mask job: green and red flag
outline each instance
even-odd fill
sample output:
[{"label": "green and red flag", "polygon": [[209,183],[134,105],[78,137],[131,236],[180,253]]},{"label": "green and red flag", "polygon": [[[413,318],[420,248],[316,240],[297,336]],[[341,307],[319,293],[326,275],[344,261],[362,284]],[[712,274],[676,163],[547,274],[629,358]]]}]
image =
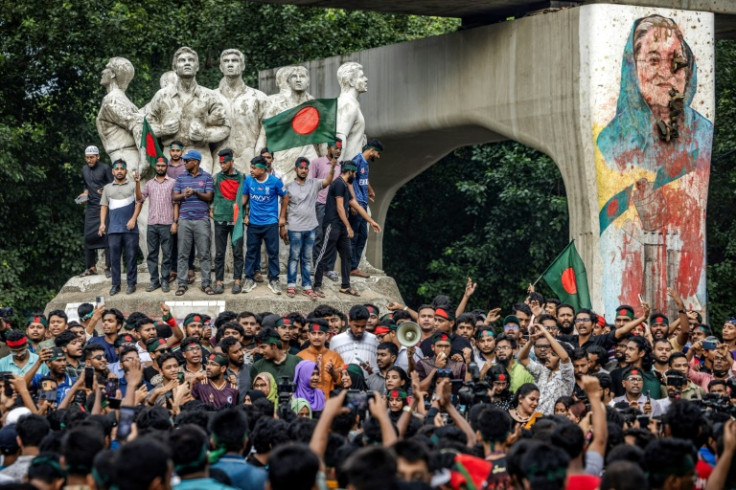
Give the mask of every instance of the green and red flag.
[{"label": "green and red flag", "polygon": [[237,241],[243,238],[244,232],[242,198],[246,178],[244,175],[237,190],[233,207],[233,231],[231,236],[232,244],[236,245]]},{"label": "green and red flag", "polygon": [[149,124],[146,118],[144,116],[141,140],[140,146],[145,150],[145,158],[150,166],[155,169],[156,160],[161,157],[166,158],[159,143],[158,139]]},{"label": "green and red flag", "polygon": [[544,279],[550,287],[557,295],[561,302],[569,304],[577,310],[581,308],[591,308],[587,277],[584,263],[577,251],[573,239],[565,248],[542,275]]},{"label": "green and red flag", "polygon": [[263,127],[265,131],[268,148],[273,152],[306,145],[332,142],[336,136],[337,99],[312,99],[269,118],[263,120]]}]

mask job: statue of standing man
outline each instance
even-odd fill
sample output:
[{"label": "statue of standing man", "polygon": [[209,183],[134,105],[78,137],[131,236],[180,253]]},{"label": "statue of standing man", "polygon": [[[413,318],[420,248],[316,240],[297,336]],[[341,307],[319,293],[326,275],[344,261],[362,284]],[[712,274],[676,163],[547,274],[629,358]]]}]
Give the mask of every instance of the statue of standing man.
[{"label": "statue of standing man", "polygon": [[241,77],[245,67],[245,61],[243,53],[236,49],[225,49],[220,56],[220,69],[223,75],[218,87],[215,91],[220,96],[231,124],[231,131],[229,137],[216,147],[212,153],[214,160],[220,148],[229,148],[233,150],[235,165],[238,170],[247,174],[249,170],[250,161],[257,153],[256,146],[261,129],[261,123],[267,104],[267,96],[263,92],[247,86]]},{"label": "statue of standing man", "polygon": [[130,61],[122,57],[113,57],[109,61],[102,73],[100,84],[106,88],[107,93],[104,97],[96,121],[96,127],[104,148],[112,162],[122,158],[135,171],[138,167],[139,158],[138,143],[141,135],[143,115],[139,110],[128,98],[125,92],[135,73],[134,67]]},{"label": "statue of standing man", "polygon": [[340,66],[336,73],[341,90],[338,98],[337,113],[337,136],[343,140],[343,155],[346,160],[350,160],[360,153],[367,140],[365,134],[365,120],[357,97],[362,93],[367,92],[367,78],[364,74],[362,65],[356,62],[347,62]]},{"label": "statue of standing man", "polygon": [[150,104],[147,119],[155,134],[162,139],[163,145],[167,152],[170,143],[175,140],[183,142],[186,150],[194,149],[202,154],[201,168],[211,174],[213,170],[213,162],[209,145],[225,140],[230,135],[230,122],[220,97],[213,91],[197,84],[196,75],[199,69],[199,61],[197,53],[189,47],[181,47],[173,54],[172,69],[177,73],[177,82],[157,91]]}]

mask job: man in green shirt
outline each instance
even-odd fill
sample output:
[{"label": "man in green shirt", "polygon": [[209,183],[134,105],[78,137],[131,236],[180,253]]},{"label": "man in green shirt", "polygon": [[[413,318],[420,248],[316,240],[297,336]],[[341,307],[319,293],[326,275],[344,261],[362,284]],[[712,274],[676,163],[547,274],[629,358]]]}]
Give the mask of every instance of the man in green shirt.
[{"label": "man in green shirt", "polygon": [[[238,196],[238,190],[243,180],[243,174],[237,171],[234,166],[233,150],[228,148],[218,151],[220,170],[214,177],[214,195],[213,204],[209,212],[214,221],[215,239],[215,294],[222,294],[224,290],[224,263],[228,243],[236,226],[244,226],[239,218],[237,223],[233,222],[233,207]],[[241,236],[232,248],[233,254],[233,268],[234,284],[231,292],[235,294],[242,292],[241,280],[243,271],[243,241]]]},{"label": "man in green shirt", "polygon": [[526,369],[523,365],[516,361],[515,356],[518,347],[514,337],[501,334],[496,340],[496,362],[500,364],[504,365],[511,378],[509,388],[513,394],[522,385],[526,383],[534,383],[534,378]]},{"label": "man in green shirt", "polygon": [[251,379],[255,379],[258,374],[265,372],[271,373],[278,384],[281,380],[281,377],[287,377],[293,381],[296,366],[302,359],[283,350],[282,340],[277,332],[271,328],[265,328],[260,332],[256,338],[257,344],[262,347],[262,354],[263,358],[255,362],[251,368]]}]

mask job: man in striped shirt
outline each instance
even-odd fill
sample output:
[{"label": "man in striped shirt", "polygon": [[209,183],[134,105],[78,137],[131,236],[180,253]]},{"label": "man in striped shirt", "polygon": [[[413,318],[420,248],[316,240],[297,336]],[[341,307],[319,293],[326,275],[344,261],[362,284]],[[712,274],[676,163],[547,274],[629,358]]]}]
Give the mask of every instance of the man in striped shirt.
[{"label": "man in striped shirt", "polygon": [[[125,249],[127,277],[127,284],[126,295],[135,292],[137,280],[137,255],[139,235],[137,224],[137,218],[141,209],[141,204],[135,202],[135,185],[127,177],[127,163],[121,159],[117,159],[112,166],[114,181],[103,188],[101,200],[99,235],[108,234],[108,243],[110,248],[112,281],[112,287],[109,294],[113,296],[119,293],[121,284],[121,260],[123,248]],[[105,225],[109,213],[109,230]]]},{"label": "man in striped shirt", "polygon": [[[140,177],[136,176],[136,201],[142,205],[146,199],[150,198],[148,214],[147,241],[148,248],[147,263],[151,282],[146,291],[151,292],[161,287],[163,292],[169,292],[169,279],[171,272],[172,248],[172,234],[176,234],[178,225],[174,220],[178,218],[178,209],[174,211],[173,191],[175,180],[167,176],[167,160],[163,157],[158,157],[155,166],[155,177],[147,182],[141,192]],[[158,263],[159,247],[161,251],[161,274],[159,279]]]}]

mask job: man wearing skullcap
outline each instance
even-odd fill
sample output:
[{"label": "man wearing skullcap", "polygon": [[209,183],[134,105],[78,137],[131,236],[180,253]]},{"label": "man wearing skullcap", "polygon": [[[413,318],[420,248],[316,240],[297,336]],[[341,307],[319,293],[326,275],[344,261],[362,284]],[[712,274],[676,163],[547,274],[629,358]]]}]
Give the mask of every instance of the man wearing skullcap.
[{"label": "man wearing skullcap", "polygon": [[309,317],[307,320],[307,326],[309,342],[309,347],[299,352],[297,356],[304,360],[309,360],[315,362],[319,368],[320,378],[317,388],[321,389],[325,395],[328,400],[330,392],[334,389],[335,384],[340,381],[341,373],[340,369],[344,364],[342,357],[337,353],[327,348],[325,344],[327,337],[329,328],[329,324],[327,320],[320,318]]},{"label": "man wearing skullcap", "polygon": [[96,251],[100,249],[105,249],[105,276],[110,278],[110,257],[107,236],[98,234],[100,223],[100,203],[103,187],[113,181],[113,177],[110,167],[106,164],[99,162],[100,156],[99,148],[91,144],[85,150],[85,159],[87,163],[82,170],[85,191],[77,197],[76,202],[86,205],[84,225],[84,247],[85,271],[79,276],[82,277],[97,274],[96,264],[97,260]]}]

